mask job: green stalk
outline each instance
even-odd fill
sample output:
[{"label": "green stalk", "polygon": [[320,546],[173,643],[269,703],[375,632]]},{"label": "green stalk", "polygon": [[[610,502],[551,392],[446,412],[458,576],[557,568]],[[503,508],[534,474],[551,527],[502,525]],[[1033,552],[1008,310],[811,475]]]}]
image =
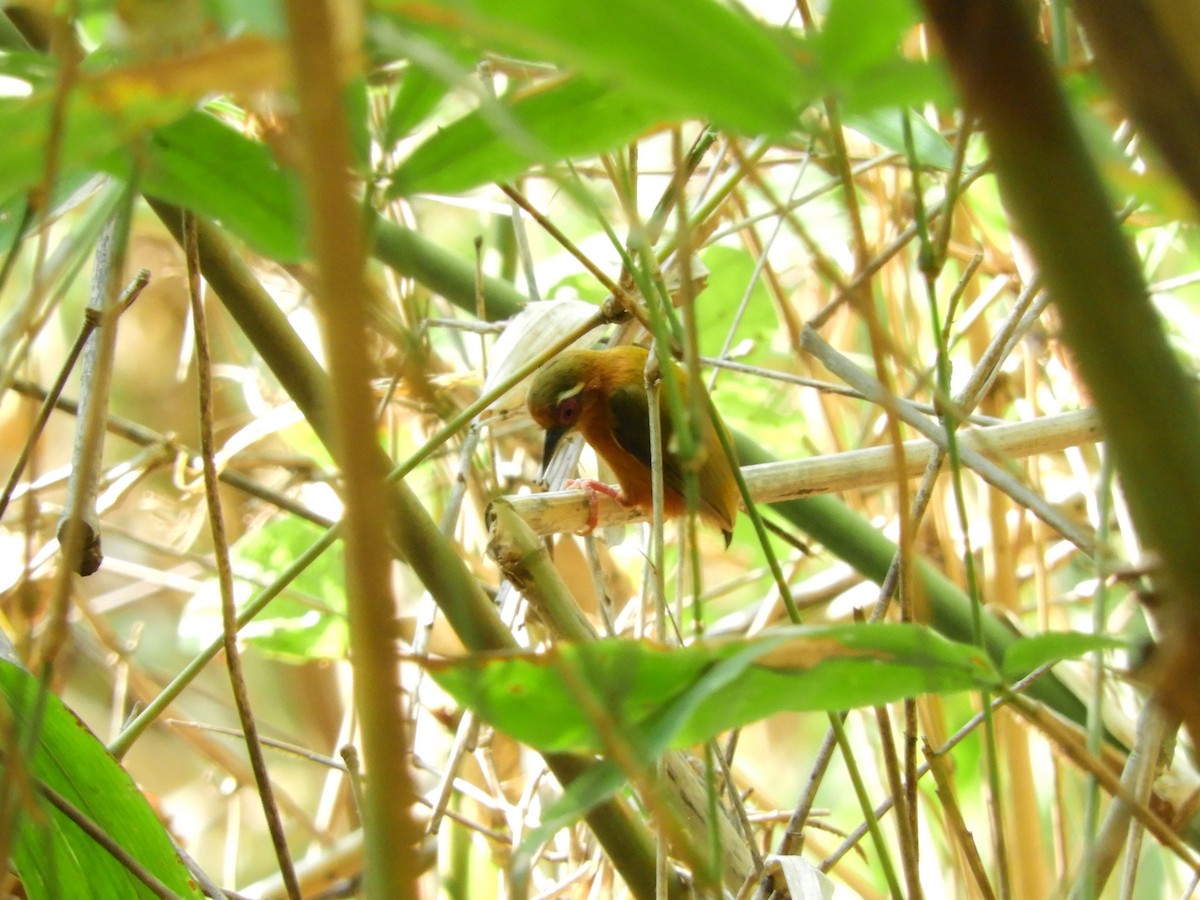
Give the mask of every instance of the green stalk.
[{"label": "green stalk", "polygon": [[1143,544],[1161,560],[1169,614],[1184,618],[1192,631],[1200,618],[1200,554],[1195,553],[1195,535],[1200,533],[1200,412],[1191,386],[1172,354],[1135,259],[1044,52],[1036,42],[1025,6],[1015,0],[924,0],[969,109],[981,120],[1006,203],[1034,254],[1062,317],[1063,333],[1099,410]]}]

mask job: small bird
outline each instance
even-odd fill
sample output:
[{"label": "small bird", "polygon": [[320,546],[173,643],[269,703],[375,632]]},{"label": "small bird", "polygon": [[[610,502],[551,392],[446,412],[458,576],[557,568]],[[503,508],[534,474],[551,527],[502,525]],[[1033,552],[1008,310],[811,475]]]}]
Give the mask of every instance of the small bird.
[{"label": "small bird", "polygon": [[[645,385],[645,369],[649,351],[639,346],[626,345],[604,350],[569,350],[554,358],[536,374],[528,392],[527,406],[534,420],[546,431],[543,464],[543,473],[563,437],[576,429],[614,471],[620,488],[590,480],[576,483],[592,492],[592,514],[588,531],[596,525],[595,491],[611,496],[626,506],[649,510],[652,503],[652,482],[648,400]],[[701,432],[701,458],[698,474],[701,518],[721,529],[728,547],[738,508],[739,493],[736,481],[711,418],[704,414]],[[686,512],[682,463],[670,450],[673,425],[665,403],[660,408],[661,437],[663,449],[663,503],[666,516],[675,516]],[[675,365],[676,381],[686,397],[687,384],[682,370]]]}]

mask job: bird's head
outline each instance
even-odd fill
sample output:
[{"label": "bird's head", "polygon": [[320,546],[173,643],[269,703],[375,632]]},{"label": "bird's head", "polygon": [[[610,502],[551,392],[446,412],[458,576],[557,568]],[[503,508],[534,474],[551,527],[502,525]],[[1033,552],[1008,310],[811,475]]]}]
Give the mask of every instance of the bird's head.
[{"label": "bird's head", "polygon": [[532,418],[546,431],[542,468],[543,475],[562,439],[576,427],[588,401],[586,369],[583,358],[577,354],[565,353],[551,361],[536,374],[529,388],[527,405]]}]

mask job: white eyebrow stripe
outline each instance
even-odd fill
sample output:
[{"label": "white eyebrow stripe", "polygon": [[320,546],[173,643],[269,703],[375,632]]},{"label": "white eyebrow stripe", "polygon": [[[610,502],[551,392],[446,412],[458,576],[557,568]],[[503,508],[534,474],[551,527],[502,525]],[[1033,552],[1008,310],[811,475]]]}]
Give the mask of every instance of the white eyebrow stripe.
[{"label": "white eyebrow stripe", "polygon": [[585,382],[580,382],[573,387],[558,394],[556,398],[556,405],[581,393],[585,386]]}]

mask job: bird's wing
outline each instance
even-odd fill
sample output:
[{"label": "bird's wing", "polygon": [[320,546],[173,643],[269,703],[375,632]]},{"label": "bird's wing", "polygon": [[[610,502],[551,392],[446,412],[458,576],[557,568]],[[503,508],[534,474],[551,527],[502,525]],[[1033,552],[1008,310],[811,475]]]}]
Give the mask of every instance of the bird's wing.
[{"label": "bird's wing", "polygon": [[[618,445],[644,465],[649,472],[651,468],[651,445],[649,425],[649,407],[645,389],[640,386],[630,386],[617,389],[608,398],[612,434]],[[677,465],[664,465],[664,484],[679,493],[683,492],[682,477]],[[673,432],[670,416],[663,410],[660,416],[661,428],[661,442],[665,454],[669,446]]]}]

